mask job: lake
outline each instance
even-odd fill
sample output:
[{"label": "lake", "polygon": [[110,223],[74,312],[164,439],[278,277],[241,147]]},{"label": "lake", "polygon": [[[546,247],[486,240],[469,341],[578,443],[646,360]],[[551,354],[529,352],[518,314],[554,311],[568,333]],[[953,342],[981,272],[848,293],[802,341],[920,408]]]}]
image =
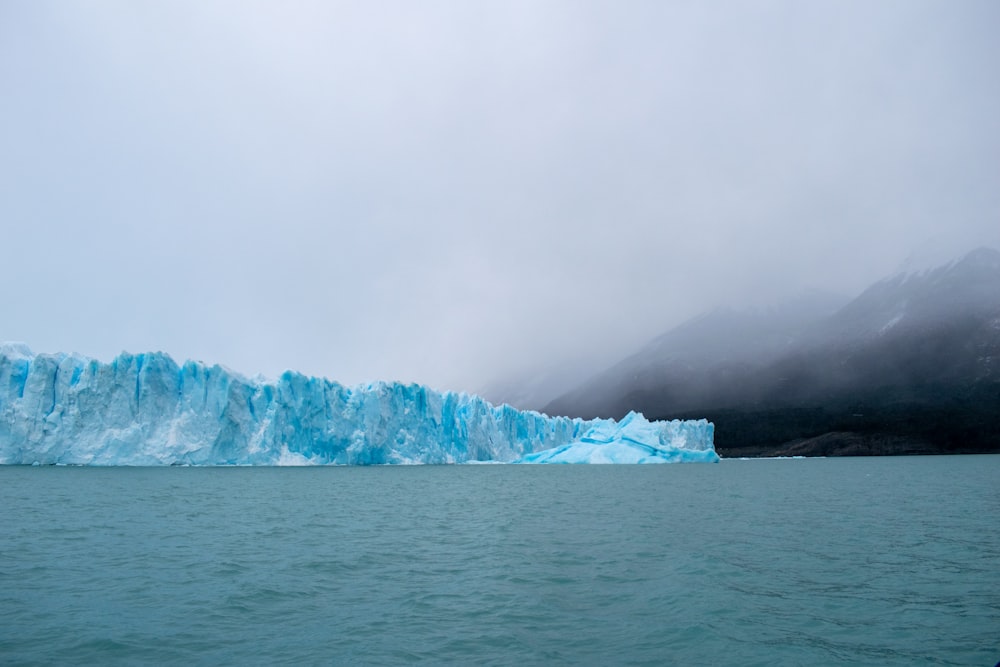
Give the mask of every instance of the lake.
[{"label": "lake", "polygon": [[277,468],[122,468],[0,467],[0,664],[269,664],[696,665],[994,665],[1000,658],[1000,456],[924,457],[722,461],[718,464],[639,466],[452,466]]}]

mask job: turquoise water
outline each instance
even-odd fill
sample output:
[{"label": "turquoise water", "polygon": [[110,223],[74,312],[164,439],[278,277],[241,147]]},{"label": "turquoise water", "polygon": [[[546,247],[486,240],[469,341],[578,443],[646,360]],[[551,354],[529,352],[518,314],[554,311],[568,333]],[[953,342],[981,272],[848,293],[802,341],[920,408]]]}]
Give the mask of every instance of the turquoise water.
[{"label": "turquoise water", "polygon": [[504,466],[333,468],[0,468],[0,663],[87,664],[452,664],[995,665],[1000,656],[1000,456],[767,460],[668,466]]}]

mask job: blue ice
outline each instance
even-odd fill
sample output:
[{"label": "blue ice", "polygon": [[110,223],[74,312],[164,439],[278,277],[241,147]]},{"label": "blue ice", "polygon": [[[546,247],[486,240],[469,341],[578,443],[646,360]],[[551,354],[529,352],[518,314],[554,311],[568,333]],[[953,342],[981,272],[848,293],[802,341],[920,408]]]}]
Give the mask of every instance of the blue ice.
[{"label": "blue ice", "polygon": [[650,422],[636,413],[621,420],[582,420],[517,410],[507,405],[493,406],[478,396],[433,390],[421,385],[381,382],[353,387],[288,371],[275,381],[250,379],[220,366],[189,361],[179,366],[167,353],[123,354],[106,363],[74,354],[35,354],[24,344],[0,344],[0,464],[151,465],[196,465],[441,464],[474,462],[573,463],[639,463],[718,460],[713,447],[713,424],[703,421]]}]

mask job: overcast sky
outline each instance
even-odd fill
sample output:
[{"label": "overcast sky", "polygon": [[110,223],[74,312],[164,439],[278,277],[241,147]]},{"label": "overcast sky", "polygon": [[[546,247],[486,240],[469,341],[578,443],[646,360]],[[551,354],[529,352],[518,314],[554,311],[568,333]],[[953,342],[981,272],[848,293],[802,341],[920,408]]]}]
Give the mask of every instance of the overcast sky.
[{"label": "overcast sky", "polygon": [[287,368],[351,383],[380,378],[419,381],[441,388],[472,390],[504,374],[575,358],[608,363],[670,327],[717,304],[767,304],[812,287],[852,294],[894,269],[916,248],[1000,243],[1000,1],[562,2],[411,2],[0,0],[0,253],[5,307],[0,312],[0,339],[26,341],[36,352],[72,350],[107,360],[119,352],[157,350],[275,377]]}]

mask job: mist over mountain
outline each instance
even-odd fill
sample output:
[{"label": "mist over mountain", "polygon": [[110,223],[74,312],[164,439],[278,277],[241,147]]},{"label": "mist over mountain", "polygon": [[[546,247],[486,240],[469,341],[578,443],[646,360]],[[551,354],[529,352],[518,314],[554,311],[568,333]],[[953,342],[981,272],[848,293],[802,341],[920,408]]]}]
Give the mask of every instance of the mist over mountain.
[{"label": "mist over mountain", "polygon": [[797,454],[864,454],[945,451],[995,451],[1000,449],[1000,431],[993,422],[1000,409],[1000,251],[983,247],[931,268],[910,266],[874,284],[851,301],[815,291],[772,309],[739,311],[719,308],[661,335],[634,354],[541,407],[547,414],[618,417],[634,409],[656,418],[706,417],[716,422],[716,445],[724,455]]},{"label": "mist over mountain", "polygon": [[594,374],[594,369],[589,362],[576,360],[560,363],[538,368],[530,372],[516,371],[477,388],[474,393],[497,405],[505,403],[521,410],[540,410],[555,398],[564,395],[588,380]]},{"label": "mist over mountain", "polygon": [[571,396],[576,409],[598,411],[608,404],[608,399],[628,387],[651,383],[654,387],[664,374],[683,374],[697,367],[728,361],[749,361],[774,358],[794,345],[794,338],[805,326],[835,311],[849,301],[848,297],[819,290],[806,290],[795,299],[765,308],[738,310],[731,307],[720,307],[704,313],[653,339],[637,352],[604,371],[584,359],[540,368],[531,373],[517,372],[489,383],[475,392],[494,403],[507,403],[520,409],[541,410],[558,398]]},{"label": "mist over mountain", "polygon": [[[830,315],[847,302],[847,298],[824,292],[810,291],[787,303],[766,308],[739,311],[729,307],[716,309],[687,322],[656,338],[639,351],[547,405],[546,409],[592,412],[617,412],[630,404],[636,394],[662,391],[666,377],[682,391],[671,401],[678,404],[701,404],[704,395],[723,391],[728,377],[758,368],[800,348],[803,336],[817,320]],[[708,369],[715,369],[719,381],[706,383]]]}]

